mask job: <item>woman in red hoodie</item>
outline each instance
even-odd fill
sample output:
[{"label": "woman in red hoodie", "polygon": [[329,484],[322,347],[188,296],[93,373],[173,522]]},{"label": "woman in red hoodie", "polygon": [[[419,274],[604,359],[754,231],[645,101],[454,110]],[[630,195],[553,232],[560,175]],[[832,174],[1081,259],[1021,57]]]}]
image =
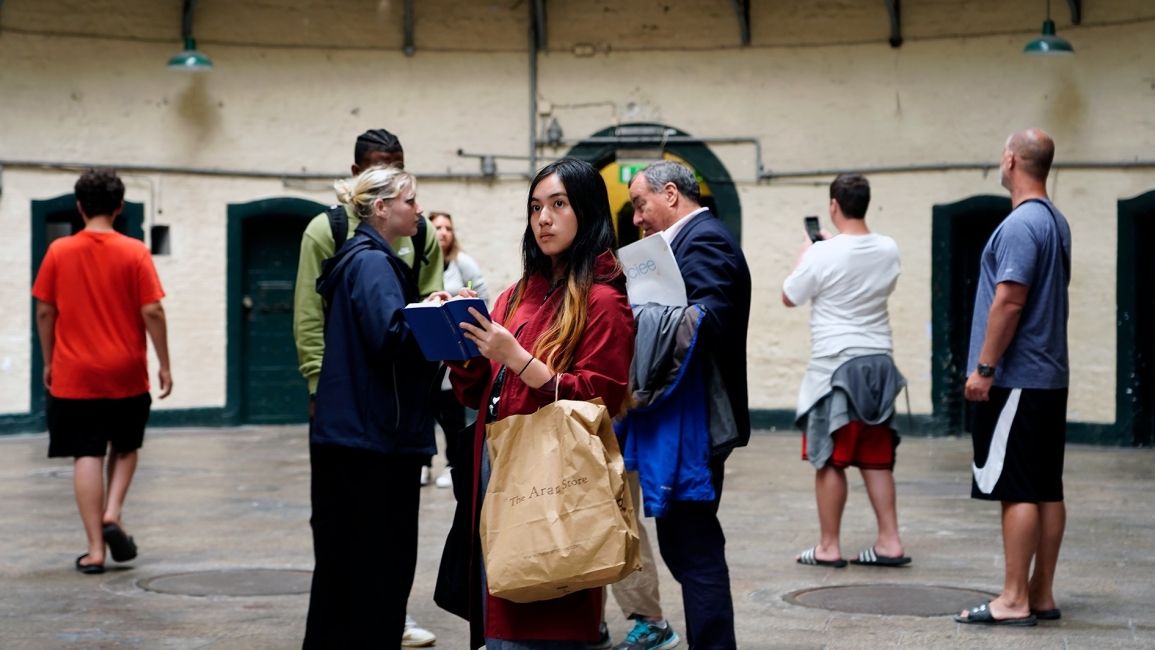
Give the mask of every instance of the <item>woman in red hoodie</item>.
[{"label": "woman in red hoodie", "polygon": [[[485,439],[485,422],[533,412],[554,400],[555,392],[561,399],[586,400],[601,398],[614,416],[621,411],[628,392],[628,375],[634,347],[635,324],[626,296],[624,275],[613,252],[614,238],[606,186],[595,168],[580,160],[563,159],[541,169],[531,184],[527,207],[527,223],[522,242],[523,273],[521,279],[499,296],[492,310],[494,321],[478,318],[479,326],[462,325],[486,359],[451,366],[451,380],[457,396],[464,404],[482,410],[474,434],[474,502],[479,504],[489,478],[490,466]],[[599,639],[603,589],[591,589],[551,600],[520,604],[487,595],[481,564],[475,561],[470,589],[482,595],[480,611],[470,611],[473,648],[485,643],[487,650],[582,650]],[[473,513],[473,558],[477,558],[479,505]]]}]

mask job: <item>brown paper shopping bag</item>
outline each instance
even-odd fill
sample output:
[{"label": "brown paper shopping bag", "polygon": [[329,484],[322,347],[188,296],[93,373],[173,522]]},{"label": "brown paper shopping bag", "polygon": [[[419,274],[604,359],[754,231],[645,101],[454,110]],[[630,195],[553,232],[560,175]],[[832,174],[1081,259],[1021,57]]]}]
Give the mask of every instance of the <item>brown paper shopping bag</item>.
[{"label": "brown paper shopping bag", "polygon": [[636,519],[624,476],[624,463],[606,407],[599,402],[561,400],[548,405],[531,414],[510,416],[486,426],[492,470],[481,513],[480,533],[489,591],[492,595],[516,602],[530,602],[555,598],[580,590],[612,584],[640,568]]}]

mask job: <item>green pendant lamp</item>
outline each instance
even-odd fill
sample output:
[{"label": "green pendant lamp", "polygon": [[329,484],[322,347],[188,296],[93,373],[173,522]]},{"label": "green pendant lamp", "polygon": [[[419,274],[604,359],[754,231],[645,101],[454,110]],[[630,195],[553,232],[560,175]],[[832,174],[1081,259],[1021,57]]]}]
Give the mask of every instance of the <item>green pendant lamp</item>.
[{"label": "green pendant lamp", "polygon": [[181,34],[183,39],[184,49],[170,58],[167,63],[167,69],[190,72],[203,72],[212,70],[213,62],[209,57],[197,50],[195,40],[192,35],[192,19],[196,4],[196,0],[183,0]]},{"label": "green pendant lamp", "polygon": [[171,70],[177,70],[191,72],[202,72],[212,70],[213,66],[212,60],[206,55],[197,50],[195,39],[189,37],[184,40],[184,50],[174,55],[168,60],[167,67]]},{"label": "green pendant lamp", "polygon": [[1041,36],[1029,42],[1024,48],[1024,54],[1053,56],[1060,55],[1074,55],[1074,49],[1068,41],[1056,35],[1055,23],[1050,16],[1050,0],[1046,1],[1046,18],[1042,26]]}]

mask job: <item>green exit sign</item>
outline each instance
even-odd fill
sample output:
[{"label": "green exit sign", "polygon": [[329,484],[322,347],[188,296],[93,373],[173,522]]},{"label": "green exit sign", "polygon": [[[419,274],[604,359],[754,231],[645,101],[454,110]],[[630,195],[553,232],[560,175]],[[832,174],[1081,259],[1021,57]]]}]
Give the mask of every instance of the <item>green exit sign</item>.
[{"label": "green exit sign", "polygon": [[628,185],[633,178],[647,166],[647,163],[639,163],[635,164],[619,164],[619,176],[620,182],[624,185]]}]

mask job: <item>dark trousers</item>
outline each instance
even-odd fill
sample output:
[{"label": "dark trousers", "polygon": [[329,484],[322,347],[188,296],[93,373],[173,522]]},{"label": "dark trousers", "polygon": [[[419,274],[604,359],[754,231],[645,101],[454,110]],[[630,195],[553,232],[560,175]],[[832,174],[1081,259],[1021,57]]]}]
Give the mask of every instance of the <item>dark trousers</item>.
[{"label": "dark trousers", "polygon": [[[464,460],[457,458],[459,450],[462,446],[462,441],[455,439],[460,435],[466,424],[465,408],[457,399],[452,390],[443,390],[439,392],[435,419],[442,429],[446,440],[445,452],[448,466],[453,467]],[[471,455],[472,445],[472,436],[469,436],[469,449],[466,458]]]},{"label": "dark trousers", "polygon": [[315,562],[303,648],[399,647],[403,632],[408,598],[414,578],[417,553],[421,458],[389,455],[337,446],[311,446],[311,469],[312,525]]},{"label": "dark trousers", "polygon": [[724,460],[711,460],[711,472],[716,498],[710,502],[677,501],[671,503],[666,515],[656,518],[656,528],[660,554],[682,589],[688,647],[694,650],[728,650],[736,648],[733,607],[728,569],[725,557],[725,538],[717,514],[722,493]]}]

